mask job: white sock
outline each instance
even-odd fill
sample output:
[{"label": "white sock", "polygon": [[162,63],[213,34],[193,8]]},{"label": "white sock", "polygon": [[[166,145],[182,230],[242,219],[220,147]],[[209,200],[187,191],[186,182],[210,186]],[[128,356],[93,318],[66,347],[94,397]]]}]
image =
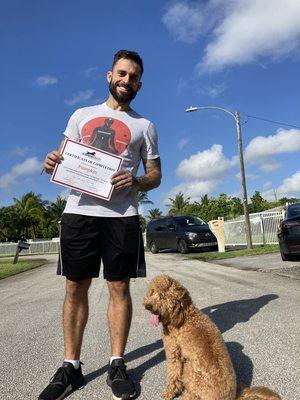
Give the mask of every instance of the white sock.
[{"label": "white sock", "polygon": [[78,369],[80,365],[80,360],[73,360],[65,359],[64,362],[68,362],[72,364],[76,370],[77,369]]},{"label": "white sock", "polygon": [[110,364],[111,364],[113,360],[118,359],[123,359],[123,357],[119,356],[112,356],[110,359]]}]

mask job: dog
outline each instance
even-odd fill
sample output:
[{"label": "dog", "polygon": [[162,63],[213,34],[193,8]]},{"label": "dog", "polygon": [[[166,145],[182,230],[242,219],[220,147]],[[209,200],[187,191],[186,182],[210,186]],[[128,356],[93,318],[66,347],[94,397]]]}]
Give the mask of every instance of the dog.
[{"label": "dog", "polygon": [[151,323],[156,326],[161,323],[163,327],[163,340],[167,361],[168,376],[166,388],[162,394],[162,399],[171,400],[183,394],[183,400],[281,400],[280,396],[268,388],[260,387],[245,388],[238,391],[235,372],[225,344],[220,331],[210,318],[195,307],[188,291],[179,282],[167,275],[161,275],[156,277],[150,282],[144,302],[145,308],[151,312]]}]

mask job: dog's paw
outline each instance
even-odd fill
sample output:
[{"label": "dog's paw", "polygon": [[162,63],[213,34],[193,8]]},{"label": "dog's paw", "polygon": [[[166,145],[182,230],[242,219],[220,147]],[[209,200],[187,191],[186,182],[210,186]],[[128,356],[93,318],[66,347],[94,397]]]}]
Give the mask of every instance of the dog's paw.
[{"label": "dog's paw", "polygon": [[162,393],[161,398],[164,400],[173,400],[176,396],[176,394],[172,391],[168,389],[167,389]]},{"label": "dog's paw", "polygon": [[177,383],[171,386],[173,387],[167,386],[166,388],[162,394],[162,399],[165,400],[172,400],[177,397],[181,394],[183,390],[183,386],[181,382],[175,382]]}]

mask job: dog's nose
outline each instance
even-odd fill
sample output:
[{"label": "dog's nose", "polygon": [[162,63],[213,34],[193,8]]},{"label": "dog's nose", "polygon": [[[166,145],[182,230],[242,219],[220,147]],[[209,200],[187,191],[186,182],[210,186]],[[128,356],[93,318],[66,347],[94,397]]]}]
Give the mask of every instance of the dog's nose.
[{"label": "dog's nose", "polygon": [[152,309],[152,305],[150,304],[145,304],[145,308],[149,311],[153,310]]}]

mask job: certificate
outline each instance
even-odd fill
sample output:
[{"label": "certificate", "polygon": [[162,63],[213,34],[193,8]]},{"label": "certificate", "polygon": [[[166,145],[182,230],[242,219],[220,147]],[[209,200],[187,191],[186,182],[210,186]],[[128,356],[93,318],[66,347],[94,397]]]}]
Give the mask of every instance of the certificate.
[{"label": "certificate", "polygon": [[62,151],[63,160],[55,167],[50,181],[105,200],[109,200],[113,190],[113,186],[110,182],[110,177],[121,168],[122,158],[118,156],[72,140],[66,139],[63,146]]}]

